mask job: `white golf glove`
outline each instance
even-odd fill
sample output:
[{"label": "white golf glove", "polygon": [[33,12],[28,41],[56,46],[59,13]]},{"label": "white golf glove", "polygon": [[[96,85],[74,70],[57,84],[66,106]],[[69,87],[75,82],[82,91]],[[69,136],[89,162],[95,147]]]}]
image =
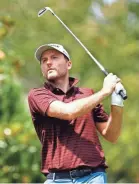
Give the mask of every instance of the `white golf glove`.
[{"label": "white golf glove", "polygon": [[120,90],[123,90],[125,93],[126,95],[126,91],[121,83],[117,83],[115,88],[115,92],[114,90],[111,96],[111,105],[114,105],[122,107],[124,106],[123,101],[124,101],[120,95],[118,94]]}]

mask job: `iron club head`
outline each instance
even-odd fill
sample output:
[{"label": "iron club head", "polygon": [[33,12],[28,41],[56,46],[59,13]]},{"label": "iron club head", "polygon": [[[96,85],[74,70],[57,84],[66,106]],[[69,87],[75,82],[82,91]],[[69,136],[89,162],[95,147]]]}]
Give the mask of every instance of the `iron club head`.
[{"label": "iron club head", "polygon": [[42,16],[45,12],[49,10],[49,12],[50,10],[53,15],[55,13],[50,9],[52,8],[46,7],[45,7],[38,12],[38,17]]}]

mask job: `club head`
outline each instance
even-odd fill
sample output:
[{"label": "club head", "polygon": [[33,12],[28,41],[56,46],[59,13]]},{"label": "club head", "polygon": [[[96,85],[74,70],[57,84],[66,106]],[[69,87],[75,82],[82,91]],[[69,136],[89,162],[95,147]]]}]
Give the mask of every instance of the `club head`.
[{"label": "club head", "polygon": [[38,12],[38,17],[42,16],[45,12],[46,14],[46,10],[47,12],[48,10],[51,11],[52,15],[53,14],[53,10],[52,12],[51,8],[47,7],[45,7]]}]

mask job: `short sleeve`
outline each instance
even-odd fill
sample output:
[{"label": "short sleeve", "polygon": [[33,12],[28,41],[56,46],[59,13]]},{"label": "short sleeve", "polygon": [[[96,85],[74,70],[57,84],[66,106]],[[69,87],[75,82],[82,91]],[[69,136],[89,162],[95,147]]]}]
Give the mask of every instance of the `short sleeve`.
[{"label": "short sleeve", "polygon": [[109,116],[108,115],[104,110],[104,108],[102,104],[98,104],[93,110],[93,115],[95,123],[96,122],[104,122],[108,121]]},{"label": "short sleeve", "polygon": [[44,88],[45,89],[32,89],[29,93],[28,98],[28,102],[31,113],[32,114],[37,113],[41,113],[39,114],[45,115],[47,110],[49,106],[53,101],[58,100],[56,96],[52,93],[48,92],[50,91],[48,90]]}]

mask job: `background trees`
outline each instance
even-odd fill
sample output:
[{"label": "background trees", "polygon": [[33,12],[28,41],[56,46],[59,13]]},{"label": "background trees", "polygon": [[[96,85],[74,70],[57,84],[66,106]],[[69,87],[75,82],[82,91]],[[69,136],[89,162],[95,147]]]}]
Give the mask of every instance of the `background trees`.
[{"label": "background trees", "polygon": [[[138,133],[139,124],[138,126],[139,97],[138,99],[139,86],[138,82],[139,76],[139,64],[138,60],[139,54],[139,12],[138,14],[139,4],[137,1],[123,1],[125,0],[116,1],[111,4],[107,4],[108,1],[97,0],[85,1],[69,0],[47,1],[43,0],[39,1],[35,0],[30,1],[26,0],[22,1],[18,0],[6,0],[1,2],[0,13],[0,103],[0,120],[1,124],[0,135],[0,164],[1,170],[0,177],[1,182],[43,182],[45,178],[40,173],[40,144],[37,138],[28,112],[27,99],[27,94],[30,88],[42,85],[43,79],[40,72],[40,68],[38,63],[34,58],[34,51],[40,44],[49,43],[59,43],[64,45],[70,53],[73,63],[73,68],[70,75],[80,78],[80,85],[92,88],[97,91],[101,88],[104,76],[95,65],[84,51],[73,38],[49,12],[41,18],[37,17],[38,10],[46,6],[50,6],[80,39],[97,59],[104,65],[107,70],[116,74],[122,79],[123,83],[127,90],[129,98],[125,103],[124,121],[122,134],[117,144],[113,145],[102,140],[105,152],[110,169],[108,170],[109,182],[139,182],[138,167],[139,160],[138,153],[139,138]],[[107,99],[104,102],[105,109],[109,112],[108,105],[111,99]]]}]

